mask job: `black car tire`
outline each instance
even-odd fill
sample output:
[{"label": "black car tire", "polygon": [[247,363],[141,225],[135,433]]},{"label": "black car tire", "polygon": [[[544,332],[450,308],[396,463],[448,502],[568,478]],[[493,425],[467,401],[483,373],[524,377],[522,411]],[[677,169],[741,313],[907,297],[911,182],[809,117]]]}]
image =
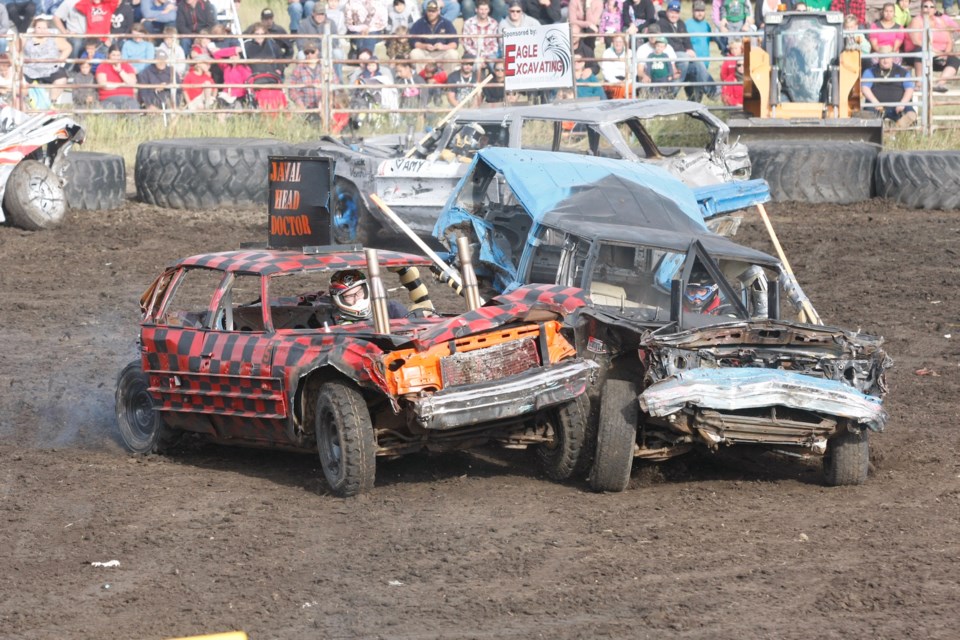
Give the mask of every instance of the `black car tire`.
[{"label": "black car tire", "polygon": [[40,230],[54,228],[62,222],[66,213],[66,202],[61,181],[49,167],[35,160],[23,160],[12,171],[7,181],[3,201],[3,207],[11,224],[27,230]]},{"label": "black car tire", "polygon": [[356,388],[344,382],[332,381],[322,385],[318,393],[315,417],[316,440],[322,469],[332,492],[339,497],[351,497],[370,490],[374,487],[376,443],[369,411],[362,395]]},{"label": "black car tire", "polygon": [[601,403],[595,459],[589,482],[592,489],[596,491],[619,492],[625,490],[629,483],[636,441],[639,409],[637,387],[633,382],[615,379],[608,379],[604,386],[601,396]]},{"label": "black car tire", "polygon": [[753,179],[762,178],[768,182],[772,199],[777,202],[788,201],[818,204],[822,203],[845,204],[860,202],[870,199],[874,193],[874,176],[877,159],[881,146],[872,143],[820,142],[812,145],[809,141],[797,142],[770,140],[761,140],[748,143]]},{"label": "black car tire", "polygon": [[884,151],[879,156],[876,169],[876,195],[911,208],[949,210],[960,209],[960,191],[956,188],[960,179],[960,152],[952,151]]},{"label": "black car tire", "polygon": [[115,406],[120,435],[124,444],[131,452],[143,454],[154,453],[164,453],[178,442],[182,433],[174,430],[165,425],[159,412],[154,409],[153,401],[148,391],[149,385],[148,377],[142,369],[141,360],[136,360],[127,365],[121,372],[117,384],[115,399]]},{"label": "black car tire", "polygon": [[69,209],[94,211],[115,209],[125,204],[126,186],[126,175],[124,159],[118,155],[94,152],[70,152],[65,174],[66,182],[64,192]]},{"label": "black car tire", "polygon": [[823,461],[824,483],[830,486],[860,485],[866,482],[869,470],[869,444],[868,431],[864,429],[858,433],[848,430],[830,440]]},{"label": "black car tire", "polygon": [[143,142],[138,146],[135,170],[135,181],[138,200],[149,204],[176,209],[201,209],[210,207],[263,205],[267,203],[268,189],[269,155],[283,155],[286,145],[273,139],[213,138],[195,138],[191,139],[169,139]]},{"label": "black car tire", "polygon": [[577,399],[543,412],[538,416],[536,420],[548,420],[553,431],[554,437],[552,442],[535,445],[534,452],[540,465],[546,475],[553,480],[560,481],[569,479],[576,469],[585,437],[587,424],[589,417],[589,401],[585,394],[581,394]]}]

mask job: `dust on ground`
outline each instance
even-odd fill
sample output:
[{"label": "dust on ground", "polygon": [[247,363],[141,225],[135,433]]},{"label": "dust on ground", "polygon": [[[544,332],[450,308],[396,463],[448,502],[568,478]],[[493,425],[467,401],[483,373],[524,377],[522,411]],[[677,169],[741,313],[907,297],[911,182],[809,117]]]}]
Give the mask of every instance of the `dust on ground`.
[{"label": "dust on ground", "polygon": [[[316,638],[955,638],[960,624],[957,596],[960,579],[960,288],[960,215],[954,212],[919,212],[875,202],[849,207],[769,206],[773,222],[806,291],[828,323],[883,334],[897,365],[889,372],[888,431],[873,439],[873,474],[863,487],[826,488],[819,485],[819,469],[784,457],[689,457],[658,465],[636,463],[628,492],[594,495],[582,484],[556,484],[540,476],[525,454],[484,450],[474,455],[413,456],[379,465],[374,492],[348,501],[329,496],[316,457],[209,446],[190,448],[170,458],[125,454],[117,436],[113,397],[116,375],[134,356],[138,296],[162,267],[179,257],[265,239],[265,214],[246,211],[176,212],[134,204],[110,213],[76,213],[58,230],[35,233],[0,227],[0,532],[0,638],[24,640],[55,638],[156,639],[242,629],[254,640]],[[772,253],[760,222],[751,215],[737,238]],[[112,560],[120,566],[100,568],[90,564]],[[387,237],[384,246],[407,244]]]}]

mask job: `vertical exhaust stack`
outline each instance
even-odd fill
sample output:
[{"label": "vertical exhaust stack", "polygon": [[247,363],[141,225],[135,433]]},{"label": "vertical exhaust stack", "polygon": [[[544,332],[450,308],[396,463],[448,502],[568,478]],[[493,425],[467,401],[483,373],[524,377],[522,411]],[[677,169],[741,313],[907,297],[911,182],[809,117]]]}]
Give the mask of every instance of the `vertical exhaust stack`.
[{"label": "vertical exhaust stack", "polygon": [[457,237],[457,247],[461,264],[463,288],[468,310],[473,310],[481,306],[481,299],[479,294],[478,281],[472,263],[472,257],[468,238],[462,235]]},{"label": "vertical exhaust stack", "polygon": [[379,334],[390,334],[389,318],[387,306],[386,292],[381,277],[377,249],[364,249],[367,263],[367,269],[370,286],[371,306],[375,330]]}]

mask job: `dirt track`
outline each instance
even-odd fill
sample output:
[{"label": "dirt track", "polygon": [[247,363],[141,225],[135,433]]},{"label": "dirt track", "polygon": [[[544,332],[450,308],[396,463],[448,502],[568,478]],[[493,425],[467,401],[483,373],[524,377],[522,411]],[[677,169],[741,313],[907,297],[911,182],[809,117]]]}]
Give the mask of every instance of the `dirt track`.
[{"label": "dirt track", "polygon": [[[658,466],[635,465],[630,490],[618,495],[594,495],[581,485],[557,485],[541,477],[521,454],[418,456],[380,465],[374,493],[344,502],[329,495],[314,457],[196,446],[171,458],[128,456],[119,444],[112,407],[116,374],[134,355],[138,296],[163,265],[177,257],[263,239],[265,215],[246,212],[182,213],[135,205],[107,214],[75,214],[62,229],[36,234],[0,227],[0,567],[0,638],[158,639],[217,631],[245,630],[252,640],[361,637],[408,638],[956,638],[960,627],[960,299],[960,216],[955,212],[914,212],[875,203],[853,207],[769,207],[776,227],[808,294],[826,321],[882,334],[897,365],[889,374],[889,430],[873,440],[875,468],[865,487],[829,489],[819,486],[819,470],[787,459],[686,458]],[[738,238],[772,252],[757,220],[750,219]],[[120,567],[96,568],[90,562],[115,560]]]}]

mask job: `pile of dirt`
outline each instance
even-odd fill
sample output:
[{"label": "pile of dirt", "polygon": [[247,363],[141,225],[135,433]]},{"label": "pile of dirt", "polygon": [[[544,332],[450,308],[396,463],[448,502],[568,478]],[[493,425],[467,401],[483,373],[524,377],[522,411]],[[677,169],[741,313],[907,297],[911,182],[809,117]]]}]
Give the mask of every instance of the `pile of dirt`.
[{"label": "pile of dirt", "polygon": [[[955,605],[960,541],[960,307],[955,280],[960,270],[960,218],[955,213],[909,211],[874,201],[849,207],[770,205],[773,222],[804,287],[826,322],[884,335],[896,365],[888,375],[888,431],[873,439],[873,474],[865,487],[823,488],[817,467],[776,456],[692,456],[661,465],[636,464],[628,492],[594,495],[582,484],[557,485],[540,476],[526,454],[484,450],[475,455],[413,456],[379,465],[377,487],[371,494],[346,501],[329,496],[316,457],[198,445],[170,458],[128,456],[119,445],[113,403],[115,376],[136,354],[137,298],[164,265],[187,254],[227,249],[266,238],[266,214],[229,210],[182,212],[132,204],[114,212],[75,214],[60,228],[38,234],[0,227],[0,508],[5,542],[0,547],[0,638],[163,638],[242,628],[253,640],[314,637],[686,637],[693,638],[784,637],[843,637],[951,638],[960,624]],[[737,238],[756,248],[773,251],[758,219],[751,215]],[[381,238],[384,247],[409,248],[398,238]],[[119,566],[92,566],[114,559]]]}]

